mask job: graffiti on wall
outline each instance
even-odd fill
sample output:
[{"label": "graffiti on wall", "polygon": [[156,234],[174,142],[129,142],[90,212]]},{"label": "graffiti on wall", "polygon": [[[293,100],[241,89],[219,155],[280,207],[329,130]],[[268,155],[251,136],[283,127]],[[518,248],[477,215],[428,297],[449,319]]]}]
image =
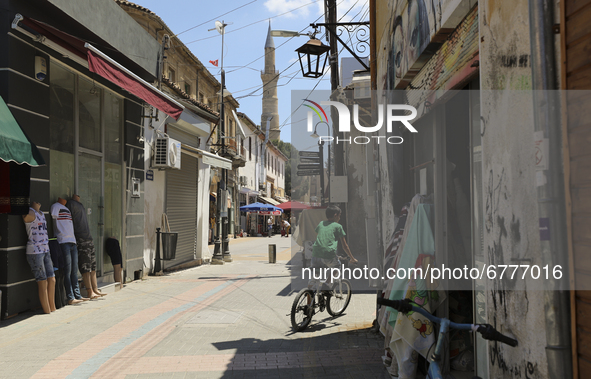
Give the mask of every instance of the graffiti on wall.
[{"label": "graffiti on wall", "polygon": [[409,85],[407,93],[408,104],[414,105],[420,115],[427,113],[429,109],[429,104],[435,103],[446,90],[452,89],[465,80],[478,70],[478,9],[474,8],[436,53],[430,59]]},{"label": "graffiti on wall", "polygon": [[511,355],[510,348],[504,348],[500,342],[494,342],[489,349],[489,357],[491,365],[498,367],[500,371],[502,371],[504,377],[509,376],[513,378],[518,378],[531,379],[539,377],[539,373],[537,369],[537,364],[529,361],[525,360],[517,364],[509,362],[504,355],[504,351]]},{"label": "graffiti on wall", "polygon": [[[408,80],[420,67],[425,62],[420,62],[419,58],[441,30],[446,21],[443,17],[448,16],[462,3],[469,0],[393,0],[387,2],[383,2],[381,6],[387,9],[378,9],[392,15],[386,28],[390,32],[385,35],[384,53],[387,57],[387,75],[384,79],[386,89],[393,89],[403,80]],[[449,28],[453,29],[456,25],[450,25]]]}]

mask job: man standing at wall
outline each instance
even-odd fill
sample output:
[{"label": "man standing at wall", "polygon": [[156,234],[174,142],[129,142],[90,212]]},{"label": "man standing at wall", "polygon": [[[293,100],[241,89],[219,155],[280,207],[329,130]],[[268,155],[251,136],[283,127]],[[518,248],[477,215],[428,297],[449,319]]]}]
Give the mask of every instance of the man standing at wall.
[{"label": "man standing at wall", "polygon": [[81,197],[75,194],[66,204],[71,213],[74,227],[74,233],[78,245],[79,263],[79,267],[88,295],[92,300],[105,295],[98,290],[97,284],[96,271],[96,258],[95,249],[89,227],[85,207],[79,202]]},{"label": "man standing at wall", "polygon": [[64,279],[64,284],[69,305],[76,304],[90,299],[81,297],[78,282],[77,268],[78,260],[78,253],[71,212],[66,206],[66,200],[60,197],[50,208],[50,212],[54,222],[54,232],[65,262]]}]

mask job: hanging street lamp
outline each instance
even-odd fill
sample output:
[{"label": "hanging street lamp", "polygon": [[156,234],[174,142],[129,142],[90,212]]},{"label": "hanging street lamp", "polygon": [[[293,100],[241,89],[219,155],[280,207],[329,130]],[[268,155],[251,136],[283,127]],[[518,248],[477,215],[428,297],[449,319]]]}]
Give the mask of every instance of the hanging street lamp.
[{"label": "hanging street lamp", "polygon": [[325,45],[319,40],[312,36],[308,42],[296,50],[299,60],[303,76],[311,78],[317,78],[322,76],[328,59],[328,52],[331,48]]}]

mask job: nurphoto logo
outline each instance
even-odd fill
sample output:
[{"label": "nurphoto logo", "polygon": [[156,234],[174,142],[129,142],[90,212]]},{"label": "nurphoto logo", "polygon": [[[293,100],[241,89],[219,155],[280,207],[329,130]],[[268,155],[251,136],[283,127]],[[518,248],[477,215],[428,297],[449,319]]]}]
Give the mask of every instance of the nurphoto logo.
[{"label": "nurphoto logo", "polygon": [[[362,126],[359,120],[359,104],[353,104],[353,124],[358,131],[365,133],[374,133],[380,130],[384,124],[384,114],[385,113],[387,133],[392,133],[392,125],[396,122],[400,122],[412,133],[418,132],[410,122],[416,118],[417,114],[416,108],[410,105],[402,104],[387,104],[384,113],[384,103],[378,105],[378,120],[376,126]],[[331,101],[321,101],[320,104],[311,100],[305,99],[303,100],[313,105],[303,104],[312,110],[307,113],[307,128],[308,132],[313,132],[314,128],[314,114],[316,114],[322,123],[328,123],[328,118],[324,108],[322,106],[334,106],[338,112],[338,132],[351,132],[351,115],[349,109],[346,105],[339,102]],[[381,139],[383,139],[389,144],[401,144],[404,139],[400,136],[381,136],[362,136],[343,138],[328,136],[318,136],[319,143],[327,141],[335,141],[338,143],[368,144],[372,139],[376,139],[379,145]],[[407,111],[411,114],[394,114],[395,111]]]}]

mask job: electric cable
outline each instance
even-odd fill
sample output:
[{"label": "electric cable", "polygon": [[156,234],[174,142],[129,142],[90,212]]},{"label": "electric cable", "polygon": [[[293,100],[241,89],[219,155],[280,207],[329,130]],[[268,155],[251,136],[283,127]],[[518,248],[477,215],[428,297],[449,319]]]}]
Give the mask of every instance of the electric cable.
[{"label": "electric cable", "polygon": [[[274,18],[280,17],[287,14],[292,13],[302,8],[318,2],[321,0],[316,0],[309,3],[305,4],[286,12],[270,17],[256,21],[236,29],[234,29],[230,31],[225,33],[225,34],[229,34],[251,26]],[[187,45],[196,42],[213,38],[215,38],[218,36],[210,36],[212,37],[207,37],[195,40],[185,43],[185,45]]]},{"label": "electric cable", "polygon": [[254,0],[250,2],[238,7],[231,10],[218,16],[206,21],[202,23],[185,30],[179,33],[173,35],[173,37],[178,36],[184,33],[206,24],[210,22],[218,19],[228,14],[247,6],[259,0]]},{"label": "electric cable", "polygon": [[[287,121],[300,109],[303,103],[302,103],[290,114],[279,128],[280,131],[284,125],[285,127]],[[329,70],[326,70],[318,81],[318,82],[310,92],[308,96],[312,93]],[[362,19],[366,16],[370,9],[366,9],[368,10],[361,16]],[[340,50],[338,54],[340,55],[344,49],[344,45]],[[350,36],[346,43],[347,44],[349,43],[352,38],[352,36]],[[360,11],[357,15],[361,13]],[[340,20],[339,18],[339,22],[342,18],[342,16]]]}]

